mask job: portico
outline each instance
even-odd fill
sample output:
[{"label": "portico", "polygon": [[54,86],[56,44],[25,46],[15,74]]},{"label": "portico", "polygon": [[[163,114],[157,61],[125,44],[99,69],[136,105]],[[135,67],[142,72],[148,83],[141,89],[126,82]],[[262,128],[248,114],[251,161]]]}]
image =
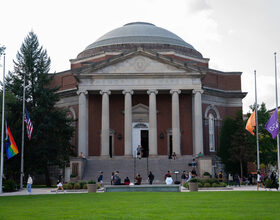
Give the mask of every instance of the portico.
[{"label": "portico", "polygon": [[[119,109],[115,109],[112,111],[122,111],[124,117],[123,121],[118,122],[124,124],[124,131],[118,131],[120,135],[124,137],[124,150],[123,155],[132,157],[134,148],[132,139],[133,127],[133,123],[144,122],[148,124],[148,148],[150,157],[158,155],[158,149],[159,129],[164,133],[161,128],[158,128],[158,121],[157,96],[162,94],[166,99],[170,96],[170,112],[172,141],[172,148],[178,157],[182,154],[181,135],[184,135],[180,126],[180,96],[191,96],[193,105],[191,114],[194,116],[193,125],[193,132],[195,138],[193,142],[193,154],[203,152],[202,115],[201,90],[201,72],[192,70],[179,65],[173,62],[164,62],[159,58],[153,59],[152,54],[140,50],[127,57],[122,57],[118,62],[110,63],[98,69],[89,69],[85,72],[75,73],[80,80],[79,88],[78,92],[79,96],[79,133],[82,134],[82,140],[79,139],[79,151],[89,156],[87,149],[88,143],[88,129],[90,121],[88,117],[88,98],[91,94],[100,95],[101,103],[100,156],[109,156],[110,142],[110,129],[114,129],[110,126],[110,97],[114,94],[124,101],[124,105]],[[140,117],[133,119],[132,104],[132,100],[135,95],[147,96],[148,102],[148,118]]]}]

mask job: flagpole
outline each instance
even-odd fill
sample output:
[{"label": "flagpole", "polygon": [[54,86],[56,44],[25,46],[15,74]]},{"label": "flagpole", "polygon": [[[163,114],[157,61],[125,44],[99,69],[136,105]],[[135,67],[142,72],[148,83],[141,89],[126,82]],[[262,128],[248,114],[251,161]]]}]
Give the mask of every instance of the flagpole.
[{"label": "flagpole", "polygon": [[23,102],[22,119],[22,138],[21,155],[21,164],[20,181],[20,189],[23,189],[23,184],[24,168],[24,123],[25,107],[25,83],[26,73],[24,73],[23,91]]},{"label": "flagpole", "polygon": [[1,143],[1,166],[0,183],[0,194],[2,194],[2,183],[3,177],[4,159],[4,149],[3,151],[4,145],[4,121],[5,105],[5,74],[5,54],[2,55],[4,55],[3,64],[3,92],[2,111],[2,126]]},{"label": "flagpole", "polygon": [[[278,94],[277,79],[277,67],[276,56],[276,52],[274,53],[275,63],[275,84],[276,100],[276,105],[277,115],[278,113]],[[278,131],[277,138],[277,153],[278,169],[278,180],[279,182],[280,172],[280,168],[279,170],[280,165],[279,154],[279,133]],[[279,125],[278,126],[279,128]]]},{"label": "flagpole", "polygon": [[258,171],[260,169],[260,165],[259,150],[259,142],[258,127],[258,114],[257,99],[257,90],[256,75],[256,70],[254,70],[255,82],[255,111],[256,127],[256,131],[257,147],[257,167]]}]

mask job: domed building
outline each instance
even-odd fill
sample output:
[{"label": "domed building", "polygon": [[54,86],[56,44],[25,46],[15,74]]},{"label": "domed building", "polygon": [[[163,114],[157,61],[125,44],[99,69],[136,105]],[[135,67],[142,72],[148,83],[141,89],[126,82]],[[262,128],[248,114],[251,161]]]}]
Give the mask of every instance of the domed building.
[{"label": "domed building", "polygon": [[[77,158],[71,158],[71,173],[77,174],[81,178],[88,179],[96,176],[100,170],[107,172],[108,178],[113,170],[118,170],[126,176],[134,177],[136,172],[147,172],[152,169],[161,180],[166,170],[188,170],[192,159],[196,157],[198,164],[197,172],[201,174],[206,171],[210,173],[216,172],[213,167],[217,166],[216,155],[219,144],[219,136],[223,118],[235,115],[238,110],[242,110],[242,100],[246,94],[241,91],[241,72],[225,72],[208,68],[209,59],[203,57],[201,53],[174,33],[149,23],[135,22],[110,31],[88,46],[74,59],[70,60],[71,64],[70,70],[54,74],[53,86],[60,86],[59,92],[61,99],[56,106],[69,108],[74,119],[76,131],[72,141],[77,148]],[[138,146],[141,146],[141,152],[142,160],[136,159]],[[82,153],[87,160],[86,164],[80,157]]]}]

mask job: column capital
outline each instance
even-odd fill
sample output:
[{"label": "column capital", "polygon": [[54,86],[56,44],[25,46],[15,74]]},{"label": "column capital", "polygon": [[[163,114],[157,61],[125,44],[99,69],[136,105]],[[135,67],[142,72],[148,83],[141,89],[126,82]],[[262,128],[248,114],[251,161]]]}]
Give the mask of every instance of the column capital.
[{"label": "column capital", "polygon": [[109,90],[101,90],[100,93],[102,95],[106,93],[108,95],[112,94],[111,93],[111,91]]},{"label": "column capital", "polygon": [[134,93],[134,91],[129,89],[125,89],[127,90],[123,90],[122,93],[122,94],[126,95],[124,94],[129,93],[131,95],[135,94]]},{"label": "column capital", "polygon": [[147,91],[147,95],[148,93],[149,95],[153,93],[156,95],[158,94],[158,90],[154,89],[151,89]]},{"label": "column capital", "polygon": [[170,92],[170,94],[176,93],[179,94],[181,93],[181,90],[179,89],[171,89]]},{"label": "column capital", "polygon": [[192,92],[194,94],[199,93],[201,94],[205,91],[203,89],[193,89]]},{"label": "column capital", "polygon": [[81,95],[79,94],[84,93],[85,96],[86,94],[87,96],[88,92],[87,90],[78,90],[77,93],[77,95]]}]

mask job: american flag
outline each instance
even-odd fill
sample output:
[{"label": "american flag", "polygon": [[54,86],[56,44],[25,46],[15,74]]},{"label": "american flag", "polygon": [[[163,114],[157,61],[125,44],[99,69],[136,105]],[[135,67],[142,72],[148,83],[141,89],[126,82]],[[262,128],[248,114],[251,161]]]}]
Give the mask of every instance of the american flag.
[{"label": "american flag", "polygon": [[30,141],[32,137],[33,127],[33,126],[28,113],[27,109],[25,109],[25,115],[24,120],[26,124],[27,134]]}]

